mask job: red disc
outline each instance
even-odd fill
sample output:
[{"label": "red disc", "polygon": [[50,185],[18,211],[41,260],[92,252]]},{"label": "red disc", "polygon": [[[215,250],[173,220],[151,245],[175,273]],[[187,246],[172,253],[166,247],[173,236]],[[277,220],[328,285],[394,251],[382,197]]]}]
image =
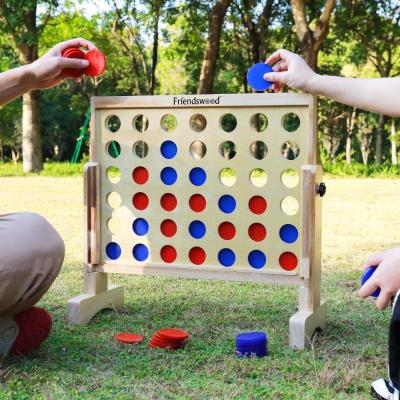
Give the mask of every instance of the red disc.
[{"label": "red disc", "polygon": [[191,209],[196,212],[201,212],[205,209],[206,205],[206,199],[200,194],[195,194],[190,197],[189,204]]},{"label": "red disc", "polygon": [[264,213],[267,207],[267,203],[265,199],[263,197],[259,196],[253,196],[249,201],[249,209],[254,213],[259,215]]},{"label": "red disc", "polygon": [[167,245],[163,247],[162,248],[160,253],[163,260],[163,261],[167,263],[171,263],[175,261],[177,257],[177,253],[175,248],[173,246]]},{"label": "red disc", "polygon": [[119,333],[114,336],[117,341],[124,343],[132,344],[139,343],[142,341],[143,341],[144,337],[143,335],[127,333]]},{"label": "red disc", "polygon": [[236,229],[234,225],[232,223],[228,222],[224,222],[220,224],[218,230],[219,234],[222,239],[229,240],[233,239],[236,233]]},{"label": "red disc", "polygon": [[163,209],[167,211],[172,211],[176,208],[177,204],[177,200],[175,196],[174,195],[170,193],[165,193],[161,198],[160,202]]},{"label": "red disc", "polygon": [[298,263],[298,259],[297,259],[296,255],[291,252],[284,252],[286,253],[282,253],[279,259],[280,266],[284,269],[288,271],[292,271],[293,270],[297,267]]},{"label": "red disc", "polygon": [[99,50],[97,49],[93,49],[88,51],[85,55],[85,59],[89,61],[90,65],[86,68],[85,73],[91,77],[95,77],[100,75],[105,71],[106,67],[106,59],[105,55]]},{"label": "red disc", "polygon": [[132,175],[133,179],[137,184],[141,185],[145,184],[148,180],[149,176],[148,170],[146,168],[139,166],[134,169]]},{"label": "red disc", "polygon": [[[84,59],[85,57],[85,53],[78,48],[66,48],[62,53],[63,58],[67,58]],[[66,77],[77,78],[81,76],[85,73],[85,69],[66,68],[61,71],[61,76]]]},{"label": "red disc", "polygon": [[183,330],[172,328],[168,328],[164,329],[161,329],[156,332],[159,336],[174,340],[185,340],[189,338],[189,333]]},{"label": "red disc", "polygon": [[148,197],[145,193],[141,192],[137,192],[133,197],[132,202],[134,207],[139,210],[143,210],[147,208],[149,203],[149,201]]},{"label": "red disc", "polygon": [[189,257],[192,263],[198,265],[200,265],[204,263],[206,258],[206,254],[204,250],[202,248],[198,247],[194,247],[190,250],[189,255]]},{"label": "red disc", "polygon": [[160,229],[164,236],[168,237],[172,237],[176,234],[177,230],[177,226],[175,222],[169,219],[165,219],[161,224]]},{"label": "red disc", "polygon": [[260,223],[255,223],[249,226],[248,233],[251,239],[253,239],[255,241],[259,242],[265,239],[267,232],[266,233],[266,228]]}]

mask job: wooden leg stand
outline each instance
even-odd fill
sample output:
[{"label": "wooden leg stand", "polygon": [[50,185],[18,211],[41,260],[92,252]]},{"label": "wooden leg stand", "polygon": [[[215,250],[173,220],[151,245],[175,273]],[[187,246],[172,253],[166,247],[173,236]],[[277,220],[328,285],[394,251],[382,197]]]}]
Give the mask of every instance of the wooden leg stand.
[{"label": "wooden leg stand", "polygon": [[302,228],[303,232],[302,253],[300,268],[300,275],[304,280],[304,285],[299,288],[299,303],[298,312],[293,315],[289,321],[289,343],[292,348],[299,349],[303,349],[312,344],[312,337],[317,329],[326,330],[327,321],[327,307],[325,303],[320,301],[321,265],[321,198],[325,192],[320,185],[321,181],[322,171],[321,167],[316,165],[304,165],[302,168],[302,193],[303,211]]},{"label": "wooden leg stand", "polygon": [[100,311],[104,309],[110,309],[117,310],[123,308],[124,304],[124,300],[123,287],[115,285],[108,285],[108,278],[106,273],[98,272],[85,272],[85,293],[69,300],[67,314],[67,319],[69,323],[79,325],[87,325],[94,316]]},{"label": "wooden leg stand", "polygon": [[100,193],[100,177],[99,164],[92,162],[85,164],[84,173],[84,189],[85,229],[86,233],[85,238],[85,260],[86,262],[84,270],[84,294],[78,296],[68,301],[67,319],[70,324],[85,325],[102,309],[112,309],[116,310],[122,308],[124,304],[123,286],[108,285],[108,278],[106,273],[92,271],[100,262],[100,242],[99,225],[100,209],[99,205]]}]

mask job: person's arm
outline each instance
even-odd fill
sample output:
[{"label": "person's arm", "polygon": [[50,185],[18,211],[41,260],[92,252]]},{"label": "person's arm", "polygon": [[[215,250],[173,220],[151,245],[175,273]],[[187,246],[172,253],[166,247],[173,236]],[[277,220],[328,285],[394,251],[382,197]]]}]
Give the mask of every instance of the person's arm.
[{"label": "person's arm", "polygon": [[66,41],[58,44],[43,56],[31,64],[26,65],[1,73],[0,74],[0,107],[25,93],[32,90],[45,89],[52,87],[60,83],[64,79],[61,73],[64,68],[85,69],[89,64],[87,60],[63,58],[62,55],[63,50],[70,47],[81,47],[89,49],[96,48],[91,42],[81,38]]},{"label": "person's arm", "polygon": [[265,74],[264,78],[270,81],[274,82],[273,89],[276,92],[280,91],[285,85],[307,92],[322,95],[342,103],[366,110],[393,116],[400,116],[400,78],[379,78],[369,79],[347,78],[332,76],[326,76],[315,73],[302,58],[298,55],[285,50],[278,50],[267,59],[266,63],[273,66],[274,72]]}]

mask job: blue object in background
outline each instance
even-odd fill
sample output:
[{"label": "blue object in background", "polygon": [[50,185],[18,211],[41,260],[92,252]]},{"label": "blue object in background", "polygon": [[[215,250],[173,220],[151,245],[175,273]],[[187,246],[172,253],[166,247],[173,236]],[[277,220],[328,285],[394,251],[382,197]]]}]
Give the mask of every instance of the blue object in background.
[{"label": "blue object in background", "polygon": [[161,172],[161,174],[160,174],[162,182],[166,185],[174,185],[177,180],[177,173],[174,168],[170,167],[165,167]]},{"label": "blue object in background", "polygon": [[263,63],[258,63],[250,67],[247,73],[247,80],[250,86],[254,89],[258,91],[263,91],[269,88],[272,84],[272,82],[268,81],[263,78],[264,74],[274,71],[270,65]]},{"label": "blue object in background", "polygon": [[222,196],[221,196],[218,202],[219,207],[222,212],[227,213],[231,213],[235,210],[236,206],[236,200],[230,195],[224,195]]},{"label": "blue object in background", "polygon": [[250,357],[255,355],[257,357],[263,357],[268,354],[267,349],[267,344],[268,340],[266,332],[249,332],[243,334],[237,335],[236,340],[236,355],[243,357]]},{"label": "blue object in background", "polygon": [[137,218],[133,223],[132,227],[135,234],[139,236],[143,236],[147,234],[149,229],[149,225],[147,221],[145,219],[141,218]]},{"label": "blue object in background", "polygon": [[200,186],[204,184],[206,180],[207,176],[205,171],[201,168],[199,167],[195,167],[190,171],[189,178],[192,184],[196,186]]},{"label": "blue object in background", "polygon": [[235,263],[236,259],[235,253],[230,249],[226,248],[223,249],[218,252],[218,259],[222,266],[223,265],[225,267],[230,267]]},{"label": "blue object in background", "polygon": [[192,221],[189,226],[189,231],[192,237],[196,239],[200,239],[205,236],[206,232],[206,227],[204,223],[200,221],[196,220],[194,221]]},{"label": "blue object in background", "polygon": [[289,224],[284,224],[280,229],[279,233],[281,240],[285,242],[286,243],[294,243],[298,238],[298,232],[297,228],[293,225]]},{"label": "blue object in background", "polygon": [[118,259],[121,255],[121,248],[118,244],[114,242],[111,242],[107,244],[106,249],[106,253],[108,257],[112,260],[114,260]]},{"label": "blue object in background", "polygon": [[135,245],[132,252],[135,259],[142,262],[143,261],[144,261],[148,258],[149,254],[149,251],[147,247],[143,244],[140,243]]},{"label": "blue object in background", "polygon": [[[377,267],[378,266],[370,266],[363,274],[361,280],[361,285],[363,285],[368,281],[375,271]],[[371,297],[376,298],[378,297],[382,289],[378,288],[371,294]]]},{"label": "blue object in background", "polygon": [[175,143],[169,140],[166,141],[161,144],[161,152],[163,156],[167,159],[172,159],[176,156],[177,152],[177,147]]}]

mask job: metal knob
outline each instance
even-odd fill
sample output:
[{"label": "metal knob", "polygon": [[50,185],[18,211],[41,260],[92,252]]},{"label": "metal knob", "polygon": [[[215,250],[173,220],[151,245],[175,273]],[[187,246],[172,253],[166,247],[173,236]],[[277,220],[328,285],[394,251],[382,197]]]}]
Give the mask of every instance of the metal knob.
[{"label": "metal knob", "polygon": [[324,182],[320,182],[322,183],[317,184],[317,188],[316,190],[320,197],[323,197],[326,193],[327,187],[326,189],[326,184]]}]

